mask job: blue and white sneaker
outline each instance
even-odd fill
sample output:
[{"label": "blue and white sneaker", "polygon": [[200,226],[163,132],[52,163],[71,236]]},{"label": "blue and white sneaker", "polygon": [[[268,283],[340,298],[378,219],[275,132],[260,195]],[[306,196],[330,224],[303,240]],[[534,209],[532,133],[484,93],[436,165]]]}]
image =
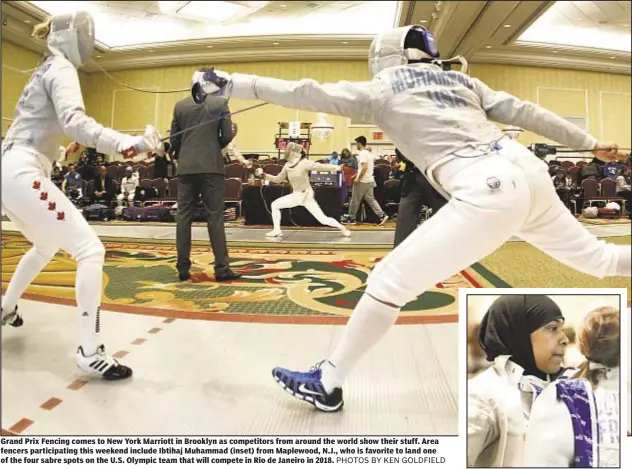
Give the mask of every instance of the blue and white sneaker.
[{"label": "blue and white sneaker", "polygon": [[297,372],[277,367],[273,369],[272,374],[277,383],[290,394],[311,404],[323,412],[335,412],[341,410],[344,404],[342,388],[335,388],[332,393],[328,394],[325,389],[321,381],[322,372],[321,367],[324,362],[323,360],[306,372]]}]

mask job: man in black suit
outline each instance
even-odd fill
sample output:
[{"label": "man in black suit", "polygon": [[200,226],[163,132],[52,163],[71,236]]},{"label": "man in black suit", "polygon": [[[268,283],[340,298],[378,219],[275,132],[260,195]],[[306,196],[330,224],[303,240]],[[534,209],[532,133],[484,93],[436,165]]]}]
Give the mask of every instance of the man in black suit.
[{"label": "man in black suit", "polygon": [[110,205],[116,196],[116,187],[112,178],[107,174],[107,170],[105,166],[99,166],[94,182],[94,192],[91,196],[91,202],[96,203],[101,202]]},{"label": "man in black suit", "polygon": [[[177,266],[180,281],[188,280],[190,276],[191,227],[196,204],[200,195],[205,210],[210,241],[215,258],[215,281],[235,280],[241,277],[230,269],[224,224],[225,166],[222,151],[233,139],[232,123],[226,98],[209,94],[201,104],[196,104],[191,96],[176,103],[171,129],[171,136],[185,129],[191,129],[170,139],[174,156],[177,160],[178,200],[176,243],[178,256]],[[205,125],[196,126],[206,121],[212,121]]]},{"label": "man in black suit", "polygon": [[421,210],[424,205],[431,209],[433,214],[446,204],[447,200],[434,188],[426,178],[414,164],[405,158],[397,148],[396,153],[399,160],[405,163],[405,167],[400,182],[401,187],[400,191],[401,197],[396,222],[396,226],[394,244],[394,248],[402,242],[419,226],[419,215]]}]

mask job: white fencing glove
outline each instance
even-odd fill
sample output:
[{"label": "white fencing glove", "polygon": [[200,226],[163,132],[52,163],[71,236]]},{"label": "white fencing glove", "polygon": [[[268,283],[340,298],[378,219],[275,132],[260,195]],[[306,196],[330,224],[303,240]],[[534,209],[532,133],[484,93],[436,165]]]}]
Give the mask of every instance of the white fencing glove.
[{"label": "white fencing glove", "polygon": [[261,168],[257,168],[255,171],[255,176],[259,177],[263,177],[261,176],[264,175],[263,169]]},{"label": "white fencing glove", "polygon": [[162,155],[164,154],[164,146],[160,134],[156,128],[148,124],[144,136],[132,136],[126,135],[121,141],[119,145],[119,151],[125,159],[131,159],[141,153],[146,153],[150,152]]}]

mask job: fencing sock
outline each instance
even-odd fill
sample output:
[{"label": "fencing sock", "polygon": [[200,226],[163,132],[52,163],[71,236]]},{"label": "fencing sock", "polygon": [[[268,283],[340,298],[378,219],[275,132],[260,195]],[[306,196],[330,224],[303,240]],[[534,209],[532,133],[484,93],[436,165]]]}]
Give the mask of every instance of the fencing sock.
[{"label": "fencing sock", "polygon": [[34,246],[20,260],[8,287],[2,303],[3,312],[12,312],[15,308],[19,299],[28,287],[42,270],[51,260],[54,256],[57,250],[55,249]]},{"label": "fencing sock", "polygon": [[84,356],[90,356],[95,354],[98,348],[102,343],[100,336],[100,308],[102,293],[103,257],[93,255],[78,263],[76,278],[76,296],[80,317],[80,344],[83,350]]},{"label": "fencing sock", "polygon": [[381,339],[395,322],[401,309],[381,303],[364,293],[352,314],[347,324],[341,341],[327,362],[323,363],[321,380],[326,391],[330,394],[335,388],[340,387],[358,359]]},{"label": "fencing sock", "polygon": [[273,208],[272,209],[273,230],[278,231],[280,230],[281,220],[281,212],[279,209]]}]

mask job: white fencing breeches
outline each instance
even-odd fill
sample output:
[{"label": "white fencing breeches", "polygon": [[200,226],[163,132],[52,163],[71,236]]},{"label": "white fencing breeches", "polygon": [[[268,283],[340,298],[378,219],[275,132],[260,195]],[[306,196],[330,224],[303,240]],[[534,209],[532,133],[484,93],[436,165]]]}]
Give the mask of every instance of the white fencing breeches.
[{"label": "white fencing breeches", "polygon": [[380,301],[403,306],[434,285],[448,278],[490,254],[516,234],[566,265],[599,278],[616,275],[630,276],[630,247],[608,244],[599,240],[577,221],[559,199],[551,182],[547,166],[519,144],[509,141],[500,152],[474,161],[452,160],[438,170],[436,179],[452,198],[440,211],[414,231],[407,239],[384,258],[374,269],[367,282],[367,293]]},{"label": "white fencing breeches", "polygon": [[42,156],[27,150],[13,148],[2,155],[2,203],[6,214],[27,239],[33,244],[33,248],[21,259],[12,278],[3,301],[3,309],[12,310],[28,286],[60,248],[68,253],[78,262],[75,285],[78,308],[81,317],[81,342],[86,356],[95,353],[99,344],[99,310],[102,293],[102,274],[105,251],[101,242],[80,212],[46,175],[46,171]]},{"label": "white fencing breeches", "polygon": [[280,230],[281,216],[281,210],[300,206],[304,206],[314,217],[321,224],[344,231],[344,226],[334,219],[325,215],[315,199],[313,190],[306,191],[294,192],[275,200],[271,205],[272,215],[274,230]]},{"label": "white fencing breeches", "polygon": [[128,205],[132,205],[134,201],[135,193],[130,193],[126,198],[124,193],[122,191],[121,193],[117,195],[117,202],[118,206],[122,206],[123,202],[123,201],[127,201]]}]

